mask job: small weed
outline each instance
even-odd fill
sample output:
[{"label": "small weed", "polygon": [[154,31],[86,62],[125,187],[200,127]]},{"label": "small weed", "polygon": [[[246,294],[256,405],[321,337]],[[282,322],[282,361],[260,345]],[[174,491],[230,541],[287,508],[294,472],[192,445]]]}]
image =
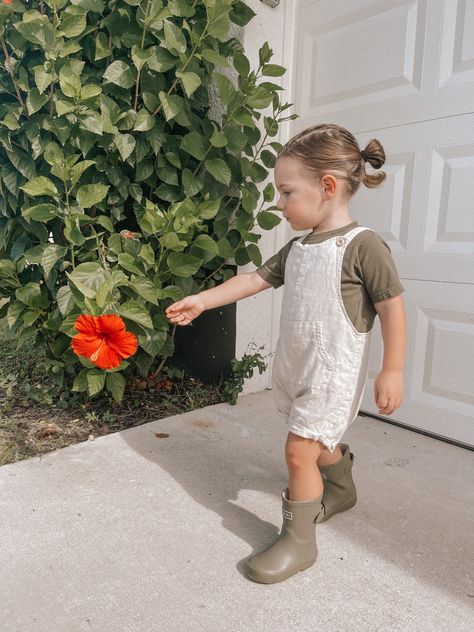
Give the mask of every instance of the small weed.
[{"label": "small weed", "polygon": [[[235,359],[231,360],[232,376],[223,383],[223,392],[227,401],[235,406],[237,400],[238,394],[243,390],[244,380],[252,377],[254,373],[254,369],[258,368],[260,375],[264,372],[267,367],[264,357],[258,352],[251,354],[247,353],[239,360]],[[256,347],[255,343],[250,343],[248,350]],[[260,346],[257,351],[263,350],[264,346]]]}]

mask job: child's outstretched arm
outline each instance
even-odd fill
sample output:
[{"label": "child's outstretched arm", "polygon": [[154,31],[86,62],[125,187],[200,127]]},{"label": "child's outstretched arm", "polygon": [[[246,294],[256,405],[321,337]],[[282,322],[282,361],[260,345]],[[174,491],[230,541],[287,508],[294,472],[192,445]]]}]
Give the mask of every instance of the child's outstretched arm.
[{"label": "child's outstretched arm", "polygon": [[166,316],[170,322],[183,326],[187,325],[204,311],[210,309],[232,303],[238,300],[255,294],[273,286],[264,280],[255,272],[238,274],[225,282],[215,287],[197,294],[188,296],[179,301],[175,302],[166,309]]},{"label": "child's outstretched arm", "polygon": [[374,383],[374,398],[380,414],[390,414],[399,407],[403,399],[403,378],[404,358],[406,349],[407,321],[402,295],[374,303],[374,306],[380,318],[384,350],[382,368]]}]

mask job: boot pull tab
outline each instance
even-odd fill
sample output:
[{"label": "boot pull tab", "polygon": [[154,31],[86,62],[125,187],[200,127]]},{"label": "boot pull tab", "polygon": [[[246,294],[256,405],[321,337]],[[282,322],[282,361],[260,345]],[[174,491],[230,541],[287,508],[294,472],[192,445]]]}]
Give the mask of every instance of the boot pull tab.
[{"label": "boot pull tab", "polygon": [[317,523],[318,516],[322,513],[324,516],[326,512],[325,506],[322,502],[321,504],[322,508],[317,514],[312,522],[315,523]]}]

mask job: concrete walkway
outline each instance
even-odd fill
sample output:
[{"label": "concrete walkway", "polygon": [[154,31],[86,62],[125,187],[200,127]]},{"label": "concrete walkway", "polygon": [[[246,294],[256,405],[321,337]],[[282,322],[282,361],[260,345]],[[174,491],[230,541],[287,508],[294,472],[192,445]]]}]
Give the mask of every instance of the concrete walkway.
[{"label": "concrete walkway", "polygon": [[[0,468],[0,632],[285,632],[289,631],[366,632],[465,632],[473,630],[474,473],[473,453],[366,417],[359,417],[345,437],[355,455],[354,475],[360,499],[356,507],[317,527],[319,555],[315,566],[279,584],[263,585],[248,581],[243,572],[244,560],[275,540],[281,525],[280,493],[286,484],[284,445],[287,432],[284,417],[275,411],[270,390],[241,397],[236,406],[221,404],[151,423]],[[165,431],[169,438],[155,436]]]}]

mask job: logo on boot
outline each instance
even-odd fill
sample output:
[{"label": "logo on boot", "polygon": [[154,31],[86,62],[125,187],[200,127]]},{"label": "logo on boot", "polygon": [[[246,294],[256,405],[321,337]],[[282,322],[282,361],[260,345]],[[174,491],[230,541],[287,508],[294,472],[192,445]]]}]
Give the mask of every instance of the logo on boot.
[{"label": "logo on boot", "polygon": [[289,520],[292,520],[293,518],[292,512],[286,511],[288,510],[283,509],[283,517]]}]

